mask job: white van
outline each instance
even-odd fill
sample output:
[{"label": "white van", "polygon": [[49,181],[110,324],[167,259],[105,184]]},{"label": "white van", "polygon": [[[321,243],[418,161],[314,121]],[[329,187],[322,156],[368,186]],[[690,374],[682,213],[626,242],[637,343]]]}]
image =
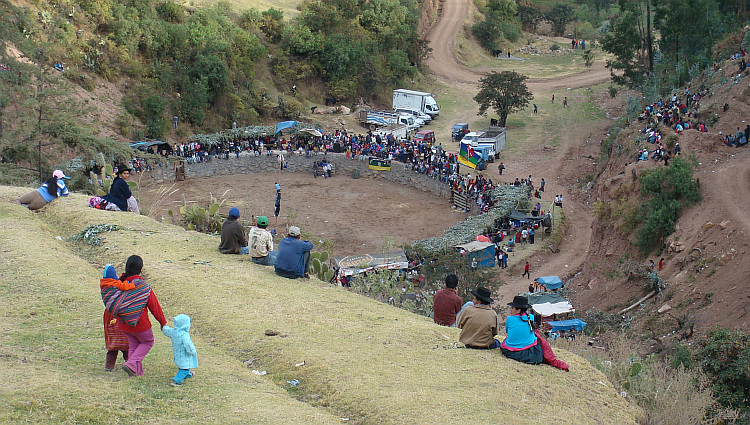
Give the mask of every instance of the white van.
[{"label": "white van", "polygon": [[414,116],[415,120],[420,120],[425,123],[429,123],[433,118],[429,115],[417,110],[405,108],[395,108],[394,111],[400,113],[410,114]]}]

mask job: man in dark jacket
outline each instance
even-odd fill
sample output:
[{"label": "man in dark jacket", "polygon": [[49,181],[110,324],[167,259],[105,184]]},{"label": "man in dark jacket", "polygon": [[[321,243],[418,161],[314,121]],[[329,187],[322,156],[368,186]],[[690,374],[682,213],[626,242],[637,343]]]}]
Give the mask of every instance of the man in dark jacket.
[{"label": "man in dark jacket", "polygon": [[239,209],[235,207],[232,207],[229,212],[228,217],[222,225],[221,234],[221,241],[219,247],[219,251],[224,254],[248,254],[249,250],[247,240],[244,229],[238,219],[240,215]]}]

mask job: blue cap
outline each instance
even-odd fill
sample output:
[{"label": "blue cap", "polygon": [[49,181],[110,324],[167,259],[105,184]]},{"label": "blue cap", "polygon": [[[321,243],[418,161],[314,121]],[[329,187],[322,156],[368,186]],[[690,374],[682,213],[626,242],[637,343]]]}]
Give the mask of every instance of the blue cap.
[{"label": "blue cap", "polygon": [[117,274],[115,268],[110,264],[108,264],[105,268],[103,274],[103,278],[116,279],[117,279]]},{"label": "blue cap", "polygon": [[240,212],[238,208],[236,207],[232,207],[229,211],[228,215],[230,219],[231,218],[239,218],[240,216]]}]

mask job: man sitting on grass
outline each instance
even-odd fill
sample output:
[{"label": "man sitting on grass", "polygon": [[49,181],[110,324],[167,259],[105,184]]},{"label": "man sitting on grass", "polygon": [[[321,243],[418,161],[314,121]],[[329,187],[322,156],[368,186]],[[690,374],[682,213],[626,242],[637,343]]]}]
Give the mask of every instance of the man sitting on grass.
[{"label": "man sitting on grass", "polygon": [[278,248],[278,252],[275,264],[275,271],[277,275],[288,278],[294,279],[302,277],[309,278],[308,274],[310,259],[310,252],[313,247],[312,243],[308,241],[301,241],[300,236],[301,232],[299,227],[295,226],[291,226],[288,232],[288,236],[280,241]]},{"label": "man sitting on grass", "polygon": [[473,305],[468,306],[459,313],[457,320],[457,327],[462,329],[459,337],[459,341],[465,344],[466,348],[477,349],[490,349],[499,348],[501,343],[493,337],[498,334],[498,323],[497,314],[491,309],[490,305],[493,301],[489,290],[483,287],[478,287],[477,290],[472,292],[474,296]]}]

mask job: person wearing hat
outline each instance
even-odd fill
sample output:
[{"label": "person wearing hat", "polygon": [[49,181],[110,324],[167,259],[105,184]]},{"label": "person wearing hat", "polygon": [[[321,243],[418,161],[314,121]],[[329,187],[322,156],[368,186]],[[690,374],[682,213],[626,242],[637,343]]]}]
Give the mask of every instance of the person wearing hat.
[{"label": "person wearing hat", "polygon": [[300,241],[301,233],[299,226],[291,226],[288,232],[288,236],[279,242],[278,251],[275,263],[275,271],[277,275],[288,278],[294,279],[302,277],[309,277],[308,273],[310,260],[310,252],[313,247],[312,243],[308,241]]},{"label": "person wearing hat", "polygon": [[534,316],[527,311],[532,308],[528,303],[528,298],[523,296],[515,296],[512,302],[507,304],[510,308],[510,314],[507,318],[505,325],[507,337],[500,346],[503,355],[511,359],[528,364],[537,364],[546,363],[558,368],[568,371],[569,368],[567,364],[557,359],[548,343],[533,327]]},{"label": "person wearing hat", "polygon": [[51,178],[46,181],[41,187],[18,198],[15,203],[26,206],[30,210],[37,210],[61,196],[68,196],[69,192],[64,180],[69,179],[61,170],[55,170]]},{"label": "person wearing hat", "polygon": [[221,241],[219,247],[219,251],[224,254],[249,254],[249,249],[244,229],[239,221],[240,213],[239,209],[236,207],[232,207],[229,211],[227,218],[222,225],[221,232]]},{"label": "person wearing hat", "polygon": [[266,216],[259,216],[256,220],[256,226],[251,227],[250,232],[248,237],[249,241],[249,253],[254,263],[269,266],[274,266],[278,252],[273,250],[273,235],[267,230],[268,220]]},{"label": "person wearing hat", "polygon": [[476,291],[472,291],[474,305],[466,306],[459,314],[457,318],[457,327],[462,329],[459,339],[467,348],[476,349],[492,349],[500,347],[500,342],[493,337],[497,335],[498,325],[497,314],[491,309],[490,304],[493,302],[490,290],[483,287],[477,287]]},{"label": "person wearing hat", "polygon": [[138,214],[140,213],[137,202],[131,191],[127,181],[130,177],[132,169],[126,166],[120,166],[117,171],[116,176],[112,183],[108,194],[101,198],[104,202],[104,209],[112,211],[127,211],[134,212]]}]

